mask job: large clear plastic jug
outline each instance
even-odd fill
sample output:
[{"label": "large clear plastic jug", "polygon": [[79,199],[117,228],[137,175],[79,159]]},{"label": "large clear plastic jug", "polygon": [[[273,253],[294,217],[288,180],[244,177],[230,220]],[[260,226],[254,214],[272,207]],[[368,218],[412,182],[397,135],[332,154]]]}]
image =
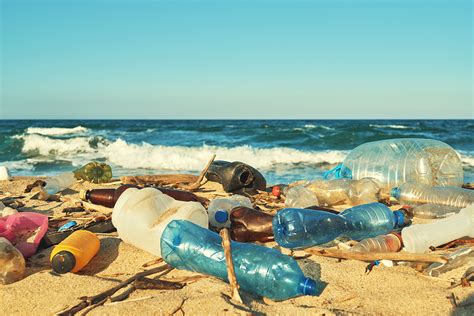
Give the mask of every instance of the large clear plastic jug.
[{"label": "large clear plastic jug", "polygon": [[405,139],[393,139],[371,142],[360,145],[350,152],[335,172],[335,177],[358,179],[369,177],[375,178],[386,190],[407,182],[413,182],[436,186],[461,186],[463,182],[463,172],[461,159],[455,150],[450,146],[443,142],[431,139],[407,138]]}]

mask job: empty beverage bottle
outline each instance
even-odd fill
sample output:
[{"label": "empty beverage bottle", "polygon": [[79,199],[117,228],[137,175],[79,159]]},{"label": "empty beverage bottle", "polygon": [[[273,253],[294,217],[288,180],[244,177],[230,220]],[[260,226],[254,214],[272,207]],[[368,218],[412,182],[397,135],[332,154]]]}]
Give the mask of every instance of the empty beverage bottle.
[{"label": "empty beverage bottle", "polygon": [[294,208],[305,208],[311,206],[319,205],[319,202],[315,194],[309,189],[301,185],[302,186],[297,186],[290,188],[286,191],[285,198],[285,207]]},{"label": "empty beverage bottle", "polygon": [[208,229],[208,216],[206,211],[200,203],[178,201],[156,189],[152,188],[145,188],[140,190],[136,188],[131,188],[124,191],[115,205],[112,215],[112,223],[117,229],[118,235],[123,241],[160,257],[160,242],[161,235],[167,224],[175,219],[182,219],[190,221]]},{"label": "empty beverage bottle", "polygon": [[[143,189],[137,186],[131,185],[123,185],[115,189],[113,188],[106,188],[86,190],[81,190],[79,194],[80,199],[84,201],[88,201],[92,203],[112,208],[114,207],[117,201],[125,190],[132,188]],[[156,187],[149,187],[156,189],[169,196],[177,200],[182,201],[199,201],[198,197],[194,194],[190,192],[185,191],[166,188]]]},{"label": "empty beverage bottle", "polygon": [[233,209],[230,216],[230,234],[232,239],[239,242],[251,242],[255,241],[264,242],[273,241],[274,239],[272,225],[273,216],[263,212],[251,208],[240,206]]},{"label": "empty beverage bottle", "polygon": [[279,211],[275,216],[273,220],[273,230],[275,239],[280,246],[287,248],[303,248],[326,243],[331,241],[339,237],[346,237],[355,240],[360,240],[388,233],[395,228],[400,227],[408,222],[406,215],[403,211],[393,211],[382,203],[372,203],[353,207],[344,211],[339,214],[334,214],[322,211],[303,209],[293,209],[289,208]]},{"label": "empty beverage bottle", "polygon": [[457,213],[463,208],[457,207],[444,205],[432,204],[423,204],[421,205],[416,205],[412,207],[409,207],[414,217],[425,218],[429,219],[436,218],[444,218]]},{"label": "empty beverage bottle", "polygon": [[247,207],[252,208],[252,203],[249,198],[245,197],[241,195],[231,195],[233,196],[222,198],[217,198],[211,201],[208,207],[209,222],[211,226],[219,228],[226,227],[230,227],[230,214],[232,209],[239,206],[243,206]]},{"label": "empty beverage bottle", "polygon": [[439,275],[460,267],[464,265],[470,265],[474,267],[474,249],[469,246],[464,246],[444,257],[449,261],[444,263],[440,263],[436,262],[428,266],[423,272],[423,273],[434,277],[438,277]]},{"label": "empty beverage bottle", "polygon": [[[305,277],[297,263],[293,258],[283,254],[275,249],[248,243],[240,243],[232,241],[231,244],[233,261],[236,278],[241,289],[274,300],[283,300],[302,295],[316,295],[316,282],[309,278]],[[218,234],[198,226],[188,221],[176,220],[168,224],[161,237],[161,252],[163,260],[175,268],[193,271],[217,277],[228,282],[226,261],[221,238]]]},{"label": "empty beverage bottle", "polygon": [[368,238],[361,241],[352,247],[349,251],[358,252],[397,252],[401,250],[402,246],[401,236],[393,233],[389,233],[391,234],[377,236],[377,237]]},{"label": "empty beverage bottle", "polygon": [[392,188],[391,195],[401,203],[406,204],[434,204],[450,206],[462,208],[474,203],[474,191],[457,187],[433,187],[425,185],[412,183],[406,183],[398,187]]},{"label": "empty beverage bottle", "polygon": [[73,173],[63,173],[56,176],[50,177],[49,177],[45,180],[46,184],[44,188],[45,191],[49,194],[55,194],[68,188],[74,184],[77,180],[74,175]]},{"label": "empty beverage bottle", "polygon": [[84,230],[77,230],[65,239],[54,248],[51,254],[50,259],[53,270],[57,273],[61,274],[69,272],[73,272],[74,273],[79,271],[87,265],[90,261],[98,252],[100,248],[100,241],[94,233]]},{"label": "empty beverage bottle", "polygon": [[465,236],[470,237],[474,237],[474,205],[471,205],[466,208],[462,209],[459,213],[443,219],[440,219],[428,224],[418,224],[407,227],[402,230],[402,238],[406,251],[414,253],[423,253],[428,251],[432,247],[436,247]]},{"label": "empty beverage bottle", "polygon": [[112,170],[110,166],[104,163],[103,163],[93,161],[88,163],[82,167],[73,171],[74,175],[76,179],[80,179],[94,183],[104,183],[109,182],[112,177]]},{"label": "empty beverage bottle", "polygon": [[450,146],[440,141],[431,139],[409,138],[402,139],[391,139],[365,143],[353,149],[338,167],[326,173],[324,177],[359,179],[367,177],[375,178],[385,190],[389,190],[406,182],[412,182],[435,186],[461,186],[463,182],[463,171],[461,159],[455,150]]},{"label": "empty beverage bottle", "polygon": [[13,283],[22,279],[24,275],[26,266],[24,257],[6,238],[0,237],[0,284],[8,284]]},{"label": "empty beverage bottle", "polygon": [[358,180],[346,179],[320,180],[314,181],[307,185],[307,188],[314,192],[320,204],[320,205],[331,206],[343,204],[354,205],[366,204],[379,201],[379,197],[380,187],[374,178],[363,178]]}]

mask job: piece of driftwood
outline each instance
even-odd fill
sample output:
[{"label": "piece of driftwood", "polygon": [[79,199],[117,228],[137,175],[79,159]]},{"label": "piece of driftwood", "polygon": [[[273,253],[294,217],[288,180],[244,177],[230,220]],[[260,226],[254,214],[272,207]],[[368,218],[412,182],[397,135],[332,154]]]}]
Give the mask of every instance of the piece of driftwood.
[{"label": "piece of driftwood", "polygon": [[198,189],[201,185],[201,183],[205,176],[212,163],[215,159],[216,158],[216,154],[214,154],[208,162],[204,169],[201,172],[196,181],[193,184],[183,187],[187,190],[194,191]]},{"label": "piece of driftwood", "polygon": [[115,293],[120,289],[128,285],[138,279],[141,278],[158,273],[171,268],[168,264],[148,270],[140,272],[123,281],[117,285],[112,287],[96,295],[88,297],[89,296],[81,297],[81,302],[69,308],[58,313],[57,315],[73,315],[91,306],[96,305],[100,305],[104,303]]},{"label": "piece of driftwood", "polygon": [[157,279],[153,279],[144,277],[138,279],[133,282],[133,286],[137,289],[143,289],[150,290],[148,289],[159,290],[177,290],[181,289],[186,285],[181,283],[175,282],[165,281]]},{"label": "piece of driftwood", "polygon": [[445,263],[448,261],[440,255],[428,254],[419,254],[404,252],[383,253],[379,253],[373,252],[374,253],[353,252],[336,249],[327,248],[313,247],[314,248],[305,249],[306,252],[313,255],[336,258],[343,259],[348,259],[364,261],[371,262],[369,261],[384,260],[400,261],[423,262],[431,262]]},{"label": "piece of driftwood", "polygon": [[167,174],[163,175],[152,175],[130,176],[124,176],[120,178],[121,182],[124,184],[143,185],[145,184],[150,185],[173,185],[180,184],[187,185],[185,184],[195,183],[198,178],[198,176],[190,174]]},{"label": "piece of driftwood", "polygon": [[223,228],[220,232],[220,235],[222,239],[222,245],[224,250],[226,261],[228,276],[232,294],[232,298],[238,302],[243,303],[239,293],[239,285],[236,278],[235,273],[232,257],[231,246],[230,236],[229,232],[227,228]]}]

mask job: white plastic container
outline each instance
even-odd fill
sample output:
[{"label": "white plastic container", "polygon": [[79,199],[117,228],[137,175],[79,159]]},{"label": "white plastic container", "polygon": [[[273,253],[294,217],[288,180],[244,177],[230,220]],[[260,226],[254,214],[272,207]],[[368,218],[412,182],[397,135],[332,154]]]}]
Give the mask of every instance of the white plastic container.
[{"label": "white plastic container", "polygon": [[252,208],[252,204],[249,198],[241,195],[231,195],[233,196],[222,198],[217,198],[211,201],[208,207],[208,216],[210,225],[216,227],[220,228],[225,227],[230,227],[230,213],[235,207],[242,206]]},{"label": "white plastic container", "polygon": [[5,166],[0,166],[0,180],[10,180],[11,178],[8,168]]},{"label": "white plastic container", "polygon": [[70,173],[64,173],[53,177],[49,177],[45,180],[46,184],[45,188],[44,186],[45,191],[49,194],[55,194],[69,187],[75,183],[77,181],[73,173],[69,172]]},{"label": "white plastic container", "polygon": [[302,185],[289,188],[285,195],[285,207],[290,208],[304,208],[312,206],[319,205],[318,199],[313,191],[309,189]]},{"label": "white plastic container", "polygon": [[436,247],[465,236],[474,237],[474,205],[470,205],[469,207],[462,209],[459,213],[443,219],[437,220],[428,224],[418,224],[407,227],[402,230],[402,238],[404,246],[408,252],[417,253],[423,253],[428,251],[431,246]]},{"label": "white plastic container", "polygon": [[17,281],[22,279],[24,275],[25,271],[25,260],[23,256],[6,238],[0,237],[0,284],[9,284]]},{"label": "white plastic container", "polygon": [[139,190],[135,188],[131,188],[124,191],[116,203],[112,216],[112,223],[117,229],[119,237],[125,242],[133,245],[141,249],[161,257],[160,239],[163,231],[170,221],[177,219],[186,220],[208,229],[208,218],[207,213],[203,206],[197,202],[188,202],[178,201],[153,188],[146,188]]}]

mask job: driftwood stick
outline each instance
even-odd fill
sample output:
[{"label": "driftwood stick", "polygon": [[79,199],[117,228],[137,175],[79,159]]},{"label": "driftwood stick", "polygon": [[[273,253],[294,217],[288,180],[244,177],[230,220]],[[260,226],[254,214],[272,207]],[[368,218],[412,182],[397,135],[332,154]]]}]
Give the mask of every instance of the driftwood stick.
[{"label": "driftwood stick", "polygon": [[208,162],[205,168],[203,169],[195,183],[192,184],[186,187],[186,189],[193,191],[198,189],[201,185],[201,183],[212,163],[216,157],[216,154],[214,154]]},{"label": "driftwood stick", "polygon": [[427,262],[431,263],[436,262],[441,263],[445,263],[448,261],[441,256],[437,255],[429,254],[418,254],[405,252],[383,253],[374,253],[353,252],[327,248],[313,247],[305,250],[306,252],[314,255],[334,258],[345,259],[350,259],[364,261],[386,260],[399,261]]},{"label": "driftwood stick", "polygon": [[81,297],[82,302],[57,314],[58,315],[73,315],[86,308],[92,305],[99,305],[107,300],[111,296],[120,289],[140,278],[154,274],[171,268],[167,264],[162,266],[141,272],[134,275],[122,282],[115,286],[96,295],[88,297]]},{"label": "driftwood stick", "polygon": [[230,284],[233,299],[240,303],[243,303],[239,293],[239,286],[236,279],[234,267],[232,259],[231,244],[229,232],[227,228],[223,228],[220,232],[220,236],[222,237],[222,245],[224,250],[226,261],[227,267],[228,277]]}]

